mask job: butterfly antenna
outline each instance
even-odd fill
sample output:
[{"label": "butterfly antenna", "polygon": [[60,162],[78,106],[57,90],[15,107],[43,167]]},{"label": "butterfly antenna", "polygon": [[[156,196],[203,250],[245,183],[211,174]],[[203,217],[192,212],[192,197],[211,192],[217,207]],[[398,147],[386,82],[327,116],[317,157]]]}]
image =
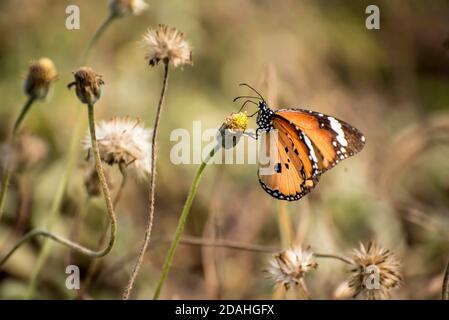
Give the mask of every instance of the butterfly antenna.
[{"label": "butterfly antenna", "polygon": [[257,99],[261,99],[260,97],[252,96],[239,96],[235,98],[234,97],[233,102],[234,102],[240,99],[245,98]]},{"label": "butterfly antenna", "polygon": [[240,83],[239,86],[245,86],[249,88],[255,92],[264,102],[265,100],[261,94],[254,88],[248,84],[246,83]]},{"label": "butterfly antenna", "polygon": [[256,105],[257,106],[259,105],[255,102],[251,100],[246,100],[242,105],[238,112],[241,112],[246,104],[248,103],[252,103]]},{"label": "butterfly antenna", "polygon": [[247,117],[252,117],[260,112],[260,110],[257,111],[249,116]]}]

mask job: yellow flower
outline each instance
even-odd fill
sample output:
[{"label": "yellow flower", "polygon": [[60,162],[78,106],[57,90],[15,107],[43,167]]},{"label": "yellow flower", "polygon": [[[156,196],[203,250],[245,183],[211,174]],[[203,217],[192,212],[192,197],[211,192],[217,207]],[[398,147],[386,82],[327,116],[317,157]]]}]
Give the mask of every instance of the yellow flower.
[{"label": "yellow flower", "polygon": [[233,113],[232,113],[226,118],[225,123],[226,129],[232,130],[235,131],[244,131],[247,129],[248,121],[248,116],[246,110],[245,112]]},{"label": "yellow flower", "polygon": [[217,135],[217,139],[221,142],[222,146],[227,149],[235,147],[238,142],[246,129],[248,124],[248,118],[246,110],[245,112],[233,113],[227,116],[227,118],[218,131]]}]

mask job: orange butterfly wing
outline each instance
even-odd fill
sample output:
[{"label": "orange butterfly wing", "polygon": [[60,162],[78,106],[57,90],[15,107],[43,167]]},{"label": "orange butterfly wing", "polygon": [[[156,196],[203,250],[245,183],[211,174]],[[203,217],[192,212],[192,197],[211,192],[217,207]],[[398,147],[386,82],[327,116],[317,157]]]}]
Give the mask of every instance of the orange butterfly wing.
[{"label": "orange butterfly wing", "polygon": [[276,111],[276,114],[286,120],[296,128],[304,133],[312,142],[322,160],[322,173],[331,168],[341,161],[359,152],[363,149],[365,142],[365,137],[359,130],[347,123],[334,117],[308,110],[294,109],[283,109]]},{"label": "orange butterfly wing", "polygon": [[[258,174],[260,183],[266,192],[279,199],[291,201],[298,200],[312,190],[318,182],[321,174],[334,166],[340,161],[349,157],[360,151],[364,147],[365,138],[359,131],[348,124],[333,117],[311,111],[294,109],[278,110],[272,120],[272,130],[264,136],[265,154],[269,160],[268,164],[260,165]],[[276,138],[269,134],[275,134]],[[263,172],[264,168],[267,173]]]}]

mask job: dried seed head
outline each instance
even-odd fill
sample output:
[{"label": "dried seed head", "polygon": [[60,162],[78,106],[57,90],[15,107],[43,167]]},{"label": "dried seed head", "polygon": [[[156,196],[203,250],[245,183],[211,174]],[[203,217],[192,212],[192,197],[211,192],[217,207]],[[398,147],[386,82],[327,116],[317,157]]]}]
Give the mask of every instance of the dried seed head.
[{"label": "dried seed head", "polygon": [[26,94],[31,98],[36,99],[45,99],[49,91],[51,83],[57,78],[57,72],[53,62],[47,58],[40,58],[40,59],[31,63],[28,70],[24,83],[24,90]]},{"label": "dried seed head", "polygon": [[[139,177],[144,178],[148,176],[151,170],[151,137],[152,133],[150,129],[145,129],[139,120],[132,120],[128,118],[113,118],[112,120],[100,122],[96,127],[96,132],[101,160],[110,165],[117,164],[122,166],[131,168],[134,173]],[[90,152],[92,146],[90,134],[88,134],[83,141],[84,148]]]},{"label": "dried seed head", "polygon": [[161,60],[165,63],[170,63],[175,67],[187,64],[192,65],[192,52],[189,43],[184,38],[184,34],[176,29],[165,25],[159,25],[157,29],[150,29],[145,33],[141,42],[143,47],[146,51],[146,59],[148,59],[151,66],[156,66]]},{"label": "dried seed head", "polygon": [[75,81],[69,84],[68,87],[70,88],[75,84],[76,93],[81,102],[85,104],[94,104],[101,96],[101,86],[104,85],[104,81],[102,80],[102,76],[94,72],[91,68],[87,67],[82,67],[74,73]]},{"label": "dried seed head", "polygon": [[300,279],[304,277],[306,273],[313,269],[316,269],[318,265],[313,259],[313,254],[309,247],[305,250],[303,250],[298,246],[281,252],[275,255],[271,261],[270,266],[267,270],[271,279],[273,279],[275,283],[283,284],[287,290],[291,284],[299,284]]},{"label": "dried seed head", "polygon": [[245,112],[232,113],[228,115],[225,121],[220,128],[217,134],[217,138],[221,141],[222,146],[227,149],[234,147],[238,142],[246,129],[248,124],[248,118],[246,110]]},{"label": "dried seed head", "polygon": [[354,249],[352,257],[355,267],[351,270],[352,274],[348,282],[349,287],[352,291],[352,296],[356,297],[361,293],[365,299],[376,300],[389,298],[391,289],[399,287],[402,281],[402,277],[400,271],[400,263],[396,258],[393,252],[380,246],[376,243],[370,242],[367,248],[360,244],[360,249]]},{"label": "dried seed head", "polygon": [[112,15],[117,16],[129,15],[130,14],[134,15],[138,15],[145,10],[148,6],[149,5],[142,0],[110,0],[109,3],[109,7],[112,14]]}]

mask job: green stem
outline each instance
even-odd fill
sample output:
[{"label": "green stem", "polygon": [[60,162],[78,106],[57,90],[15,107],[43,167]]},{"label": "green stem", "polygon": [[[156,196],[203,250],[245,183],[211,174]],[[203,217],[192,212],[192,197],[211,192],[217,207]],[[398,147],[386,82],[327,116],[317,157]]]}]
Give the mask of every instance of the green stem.
[{"label": "green stem", "polygon": [[213,149],[212,149],[207,158],[203,160],[197,171],[192,184],[189,194],[185,203],[172,241],[164,264],[162,274],[159,281],[155,292],[153,298],[155,301],[159,298],[163,285],[168,275],[172,262],[174,256],[182,234],[184,229],[185,224],[189,214],[192,203],[195,197],[198,186],[203,172],[205,168],[210,160],[221,147],[220,143]]},{"label": "green stem", "polygon": [[154,214],[155,192],[156,168],[156,157],[157,137],[161,114],[166,90],[168,82],[169,64],[167,61],[164,65],[164,76],[162,88],[156,113],[155,121],[152,138],[151,151],[151,173],[150,182],[149,201],[150,201],[148,217],[145,230],[145,237],[129,280],[122,297],[124,300],[128,300],[130,296],[146,251],[151,239],[151,234],[153,222]]},{"label": "green stem", "polygon": [[[8,187],[11,174],[9,159],[5,164],[0,188],[0,222],[3,214],[4,203]],[[35,100],[33,97],[29,97],[23,107],[14,125],[11,135],[9,139],[9,143],[12,143],[20,126]]]},{"label": "green stem", "polygon": [[17,249],[23,244],[35,237],[40,236],[46,237],[53,240],[74,250],[91,257],[98,258],[107,255],[111,250],[115,242],[116,236],[116,218],[109,189],[102,166],[95,130],[94,109],[93,105],[88,105],[89,124],[92,147],[95,158],[95,165],[100,182],[103,195],[105,199],[110,225],[110,236],[108,245],[104,249],[97,251],[92,250],[80,245],[60,236],[52,234],[51,232],[43,230],[33,230],[23,237],[0,261],[0,266],[2,266]]},{"label": "green stem", "polygon": [[12,137],[14,137],[16,134],[22,122],[35,100],[33,97],[29,97],[22,109],[20,114],[15,123],[12,133]]},{"label": "green stem", "polygon": [[104,22],[99,27],[90,41],[83,54],[81,60],[81,65],[84,65],[87,61],[90,53],[95,44],[97,43],[99,39],[103,34],[111,23],[117,16],[113,14],[110,14]]}]

